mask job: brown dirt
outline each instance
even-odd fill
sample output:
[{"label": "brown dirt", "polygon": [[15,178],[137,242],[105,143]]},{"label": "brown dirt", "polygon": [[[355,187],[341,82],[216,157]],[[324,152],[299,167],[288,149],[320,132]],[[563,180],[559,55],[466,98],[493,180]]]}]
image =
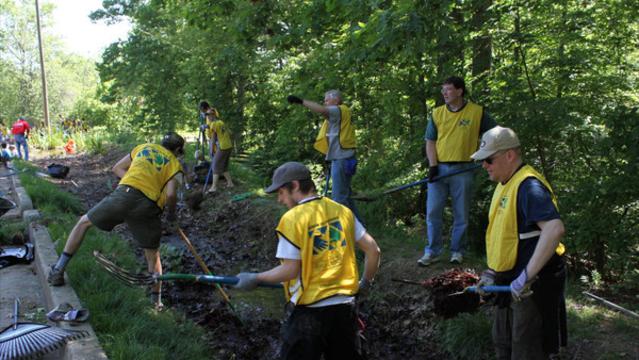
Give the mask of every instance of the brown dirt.
[{"label": "brown dirt", "polygon": [[[215,196],[205,195],[199,211],[194,212],[184,204],[179,208],[180,225],[208,266],[216,274],[232,275],[240,271],[263,271],[277,264],[274,258],[276,243],[273,229],[283,209],[270,199],[253,198],[237,202],[230,201],[232,195],[244,192],[241,185],[232,191],[223,190]],[[208,330],[207,337],[211,351],[211,359],[270,359],[275,358],[279,344],[279,331],[284,299],[279,290],[262,290],[243,295],[228,289],[235,311],[231,311],[214,289],[209,285],[173,282],[165,284],[164,299],[165,305],[182,312],[190,319]],[[360,303],[360,314],[367,326],[366,334],[370,359],[444,359],[450,356],[438,350],[436,324],[442,320],[435,315],[437,294],[420,286],[395,283],[389,279],[409,277],[423,279],[433,275],[442,268],[429,269],[426,275],[404,259],[386,258],[374,288],[369,299]],[[102,156],[77,155],[63,158],[50,158],[34,162],[44,168],[51,163],[60,163],[70,167],[71,171],[65,180],[51,180],[66,190],[78,196],[88,209],[111,192],[118,180],[109,170],[126,152],[113,150]],[[203,273],[177,234],[166,233],[162,237],[164,270],[168,272]],[[600,344],[579,342],[569,343],[568,358],[598,358],[585,355],[597,353]],[[130,240],[130,234],[124,225],[114,229],[125,239]],[[635,345],[624,351],[632,358],[638,353]],[[136,253],[142,263],[142,254],[138,249]]]}]

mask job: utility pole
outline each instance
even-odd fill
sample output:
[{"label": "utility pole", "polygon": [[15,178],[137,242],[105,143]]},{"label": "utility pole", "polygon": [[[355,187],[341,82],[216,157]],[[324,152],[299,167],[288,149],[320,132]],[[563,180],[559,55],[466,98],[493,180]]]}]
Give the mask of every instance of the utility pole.
[{"label": "utility pole", "polygon": [[41,30],[39,8],[39,1],[35,0],[36,11],[37,29],[39,48],[40,65],[41,69],[42,87],[44,106],[44,120],[47,127],[49,136],[51,136],[51,129],[49,120],[48,101],[47,87],[45,65],[43,51],[43,43],[42,39]]}]

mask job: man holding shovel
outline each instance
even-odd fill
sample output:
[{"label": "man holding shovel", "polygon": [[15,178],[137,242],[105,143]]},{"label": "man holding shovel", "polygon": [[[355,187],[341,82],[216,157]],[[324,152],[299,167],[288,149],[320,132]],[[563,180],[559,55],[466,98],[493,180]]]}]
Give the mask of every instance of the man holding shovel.
[{"label": "man holding shovel", "polygon": [[[48,283],[53,286],[64,285],[64,271],[71,258],[81,245],[87,230],[94,225],[102,230],[111,231],[117,224],[126,223],[138,246],[143,249],[149,272],[161,274],[162,270],[160,259],[159,246],[161,234],[161,222],[160,217],[164,208],[168,210],[167,220],[174,223],[176,219],[176,208],[178,181],[177,177],[184,172],[177,157],[183,155],[184,139],[176,133],[170,132],[163,137],[161,145],[147,143],[136,147],[114,165],[112,171],[121,179],[117,189],[81,217],[70,233],[62,253],[48,275]],[[157,309],[161,307],[161,282],[152,287],[152,297]]]},{"label": "man holding shovel", "polygon": [[[460,264],[463,260],[462,251],[467,234],[467,230],[473,178],[471,155],[478,147],[480,134],[497,125],[482,107],[465,99],[466,90],[464,80],[458,77],[450,77],[444,81],[441,90],[445,104],[434,109],[428,121],[425,137],[427,154],[429,165],[429,179],[426,208],[427,236],[428,244],[425,248],[423,256],[418,260],[418,265],[427,266],[438,260],[443,248],[442,237],[443,213],[447,198],[451,196],[453,212],[453,223],[451,233],[451,253],[450,262]],[[459,174],[437,181],[437,177],[442,177],[454,172],[460,172]]]},{"label": "man holding shovel", "polygon": [[483,134],[480,149],[472,155],[473,159],[481,161],[491,180],[498,183],[491,202],[486,240],[488,270],[483,273],[477,287],[482,295],[481,286],[490,285],[510,285],[511,293],[497,295],[494,321],[492,333],[498,359],[548,359],[559,352],[560,339],[565,347],[565,316],[564,287],[566,272],[563,256],[565,249],[560,240],[565,232],[563,223],[558,212],[557,201],[551,187],[544,177],[522,161],[520,143],[513,130],[498,126]]},{"label": "man holding shovel", "polygon": [[[325,197],[318,196],[309,170],[302,163],[288,162],[275,169],[271,184],[265,191],[269,193],[277,192],[279,202],[290,208],[282,217],[276,229],[279,238],[276,257],[282,262],[279,266],[261,273],[238,273],[239,281],[235,287],[241,290],[252,290],[260,283],[283,283],[287,301],[286,316],[281,333],[283,340],[280,355],[282,359],[319,359],[323,353],[325,359],[363,359],[358,331],[355,296],[365,296],[379,267],[380,251],[375,241],[347,207]],[[364,274],[359,278],[355,252],[356,245],[365,253]]]}]

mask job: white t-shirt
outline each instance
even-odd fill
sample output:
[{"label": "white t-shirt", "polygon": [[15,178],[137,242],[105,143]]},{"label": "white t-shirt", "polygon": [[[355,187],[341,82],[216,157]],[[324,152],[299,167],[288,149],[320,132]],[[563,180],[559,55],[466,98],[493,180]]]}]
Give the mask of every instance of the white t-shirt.
[{"label": "white t-shirt", "polygon": [[[278,236],[278,245],[276,255],[277,259],[301,260],[300,250],[294,246],[287,240],[283,236]],[[310,307],[323,307],[340,304],[344,304],[354,302],[355,298],[354,296],[334,296],[307,306]],[[366,234],[366,230],[362,224],[355,217],[355,242],[359,241]],[[305,198],[298,202],[299,205],[320,197],[316,195]],[[299,290],[299,286],[292,287],[288,289],[291,294],[295,294]],[[299,274],[297,284],[300,284]],[[292,295],[292,299],[299,298]]]}]

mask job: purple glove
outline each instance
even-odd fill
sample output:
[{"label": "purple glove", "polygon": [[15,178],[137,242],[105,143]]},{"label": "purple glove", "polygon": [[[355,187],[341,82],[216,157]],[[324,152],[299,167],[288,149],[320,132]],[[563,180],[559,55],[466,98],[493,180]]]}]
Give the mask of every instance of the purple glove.
[{"label": "purple glove", "polygon": [[512,298],[513,297],[516,301],[520,301],[524,298],[532,294],[532,292],[530,289],[530,285],[532,282],[528,277],[527,271],[525,268],[516,279],[512,281],[510,285]]}]

